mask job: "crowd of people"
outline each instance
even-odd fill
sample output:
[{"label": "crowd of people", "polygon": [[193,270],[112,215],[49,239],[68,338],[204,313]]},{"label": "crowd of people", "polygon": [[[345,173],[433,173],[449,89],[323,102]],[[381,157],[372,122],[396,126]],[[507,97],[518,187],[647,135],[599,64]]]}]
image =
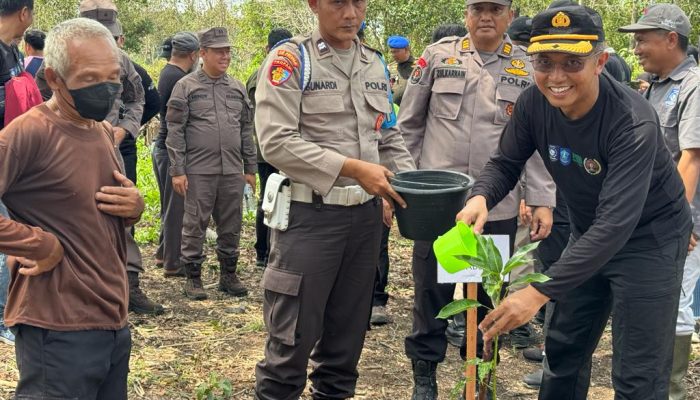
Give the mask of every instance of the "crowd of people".
[{"label": "crowd of people", "polygon": [[[473,226],[477,233],[508,236],[510,253],[523,242],[541,241],[533,266],[552,280],[513,289],[496,310],[478,309],[478,355],[499,335],[507,335],[524,356],[543,365],[524,380],[539,390],[539,399],[586,399],[590,382],[592,355],[610,318],[613,337],[612,381],[616,399],[683,399],[695,322],[691,306],[700,271],[696,232],[700,231],[700,75],[688,17],[678,6],[662,3],[649,6],[636,23],[618,29],[634,35],[634,52],[647,75],[633,79],[629,66],[607,43],[601,15],[571,0],[556,0],[534,17],[516,16],[510,0],[465,0],[465,25],[439,25],[431,42],[417,59],[406,36],[392,35],[386,40],[393,62],[364,43],[366,0],[307,0],[318,21],[313,33],[296,36],[280,26],[269,32],[265,60],[245,84],[227,74],[232,56],[228,29],[214,26],[197,33],[179,31],[164,41],[160,55],[168,60],[156,82],[122,50],[126,38],[112,0],[81,0],[78,17],[58,24],[47,33],[32,29],[33,0],[0,0],[0,210],[0,303],[4,312],[0,340],[15,345],[18,370],[16,398],[126,399],[131,342],[127,313],[162,315],[164,307],[148,297],[139,283],[144,263],[133,233],[145,206],[136,184],[136,144],[143,126],[159,114],[159,129],[151,153],[160,194],[161,228],[155,259],[165,278],[181,280],[185,297],[200,301],[209,297],[201,279],[209,219],[215,223],[220,292],[244,297],[249,291],[238,275],[243,196],[246,185],[260,192],[256,221],[256,265],[262,269],[263,317],[268,335],[263,359],[256,365],[254,397],[260,400],[298,400],[310,379],[312,399],[352,399],[367,328],[392,323],[388,310],[389,244],[394,208],[408,206],[389,182],[394,173],[418,169],[439,169],[466,173],[477,179],[465,207],[455,218]],[[452,342],[466,355],[464,320],[434,318],[455,296],[455,285],[438,283],[433,241],[414,241],[412,259],[414,290],[411,333],[405,338],[405,352],[413,368],[413,400],[438,399],[437,369]],[[530,320],[544,324],[545,343],[535,343]],[[478,302],[492,307],[488,294],[479,286]]]}]

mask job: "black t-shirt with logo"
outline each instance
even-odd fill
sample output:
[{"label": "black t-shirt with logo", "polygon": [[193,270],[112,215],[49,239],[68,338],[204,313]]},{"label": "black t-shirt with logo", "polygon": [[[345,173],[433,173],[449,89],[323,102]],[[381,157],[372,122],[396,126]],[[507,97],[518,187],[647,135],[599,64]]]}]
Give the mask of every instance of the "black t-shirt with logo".
[{"label": "black t-shirt with logo", "polygon": [[489,208],[495,206],[516,184],[523,166],[535,150],[539,152],[567,204],[574,243],[548,271],[551,281],[533,286],[550,298],[560,298],[592,276],[626,246],[654,251],[661,244],[690,233],[691,218],[682,183],[663,139],[656,114],[650,104],[636,92],[617,82],[606,74],[601,74],[599,82],[600,92],[593,109],[579,120],[570,120],[548,102],[538,88],[532,87],[523,92],[517,101],[512,118],[504,130],[498,150],[482,171],[471,195],[486,196]]},{"label": "black t-shirt with logo", "polygon": [[22,58],[16,45],[8,45],[0,40],[0,128],[4,127],[5,99],[5,90],[4,86],[7,81],[21,73],[23,69],[22,64]]}]

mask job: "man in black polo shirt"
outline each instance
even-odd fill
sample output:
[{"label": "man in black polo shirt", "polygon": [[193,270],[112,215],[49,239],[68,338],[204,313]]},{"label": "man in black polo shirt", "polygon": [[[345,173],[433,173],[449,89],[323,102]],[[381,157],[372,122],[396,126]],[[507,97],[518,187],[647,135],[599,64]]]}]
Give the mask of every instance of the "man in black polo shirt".
[{"label": "man in black polo shirt", "polygon": [[160,73],[158,84],[158,91],[161,95],[160,112],[160,126],[158,136],[156,137],[152,153],[153,167],[158,181],[161,203],[161,231],[158,249],[156,253],[161,259],[163,264],[165,277],[171,277],[184,276],[180,261],[180,250],[184,209],[184,197],[174,192],[169,171],[170,161],[165,142],[168,132],[166,120],[168,102],[176,83],[185,76],[197,65],[198,59],[199,41],[193,33],[187,32],[179,32],[170,38],[169,60]]},{"label": "man in black polo shirt", "polygon": [[612,380],[617,399],[641,400],[667,398],[676,318],[683,266],[689,246],[691,216],[681,180],[665,145],[654,109],[641,96],[602,72],[608,57],[603,48],[604,34],[600,17],[595,11],[579,6],[547,9],[534,18],[531,42],[527,52],[532,55],[537,87],[526,90],[516,103],[512,118],[504,130],[498,150],[483,170],[467,204],[457,217],[480,231],[491,208],[516,184],[524,163],[537,150],[569,207],[572,235],[566,250],[547,272],[551,280],[544,283],[535,283],[509,296],[480,325],[486,341],[527,321],[550,299],[554,306],[545,343],[547,355],[539,399],[586,399],[590,379],[592,355],[612,311],[613,349]]}]

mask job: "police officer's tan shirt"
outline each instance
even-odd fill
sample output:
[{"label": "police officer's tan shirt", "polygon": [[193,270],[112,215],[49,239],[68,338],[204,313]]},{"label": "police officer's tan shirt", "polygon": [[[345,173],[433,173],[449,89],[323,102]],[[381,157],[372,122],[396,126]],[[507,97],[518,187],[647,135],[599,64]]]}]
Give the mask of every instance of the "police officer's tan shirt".
[{"label": "police officer's tan shirt", "polygon": [[[483,61],[468,36],[462,38],[448,37],[426,48],[409,81],[399,115],[399,128],[419,169],[447,169],[466,173],[477,179],[481,170],[497,147],[502,130],[512,114],[514,104],[522,91],[533,84],[533,70],[523,49],[513,44],[507,36],[494,55]],[[526,166],[525,178],[526,184],[525,194],[526,204],[534,206],[555,206],[555,187],[539,155],[535,154]],[[515,189],[489,213],[489,221],[501,220],[516,217],[521,193],[518,184]]]},{"label": "police officer's tan shirt", "polygon": [[256,150],[252,132],[252,113],[244,85],[226,74],[219,78],[213,80],[201,69],[184,77],[175,85],[168,103],[167,122],[168,134],[166,141],[171,164],[170,175],[175,176],[190,174],[220,174],[224,175],[238,173],[253,174],[257,172]]},{"label": "police officer's tan shirt", "polygon": [[[311,77],[306,90],[302,92],[300,78],[301,58],[297,44],[288,42],[271,51],[261,70],[256,93],[256,128],[264,159],[295,181],[305,183],[325,196],[335,186],[357,185],[355,180],[338,176],[347,157],[383,165],[394,172],[414,169],[414,163],[397,128],[381,129],[385,115],[391,113],[392,108],[389,102],[389,85],[384,64],[376,52],[355,41],[354,61],[348,77],[337,53],[315,32],[302,40],[308,51],[308,57],[303,63],[311,63]],[[274,85],[271,70],[279,63],[300,64],[292,68],[288,80]],[[283,56],[284,52],[291,52],[295,61]]]}]

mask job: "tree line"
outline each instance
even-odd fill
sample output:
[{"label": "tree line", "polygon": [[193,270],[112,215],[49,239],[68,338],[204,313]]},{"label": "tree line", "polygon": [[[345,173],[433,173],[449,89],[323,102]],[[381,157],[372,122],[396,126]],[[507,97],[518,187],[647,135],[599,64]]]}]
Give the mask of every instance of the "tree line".
[{"label": "tree line", "polygon": [[[274,27],[284,27],[296,34],[310,33],[315,24],[314,17],[304,0],[115,0],[126,37],[125,50],[139,62],[143,64],[155,78],[164,62],[157,59],[160,45],[165,37],[182,30],[196,31],[213,26],[226,26],[230,32],[233,46],[232,75],[244,81],[264,59],[267,33]],[[368,2],[366,37],[368,44],[386,53],[386,37],[397,34],[409,37],[415,54],[420,54],[430,39],[432,30],[438,25],[446,23],[463,23],[464,0],[372,0]],[[634,65],[636,61],[630,51],[630,35],[618,33],[617,28],[637,20],[650,1],[634,0],[579,0],[580,3],[596,9],[603,18],[609,44]],[[77,16],[78,0],[35,0],[35,28],[47,31],[58,22]],[[697,45],[700,34],[700,2],[696,0],[677,0],[672,2],[682,8],[690,18],[693,31],[690,39],[691,43]],[[552,0],[514,0],[513,7],[517,14],[533,16],[548,5]]]}]

